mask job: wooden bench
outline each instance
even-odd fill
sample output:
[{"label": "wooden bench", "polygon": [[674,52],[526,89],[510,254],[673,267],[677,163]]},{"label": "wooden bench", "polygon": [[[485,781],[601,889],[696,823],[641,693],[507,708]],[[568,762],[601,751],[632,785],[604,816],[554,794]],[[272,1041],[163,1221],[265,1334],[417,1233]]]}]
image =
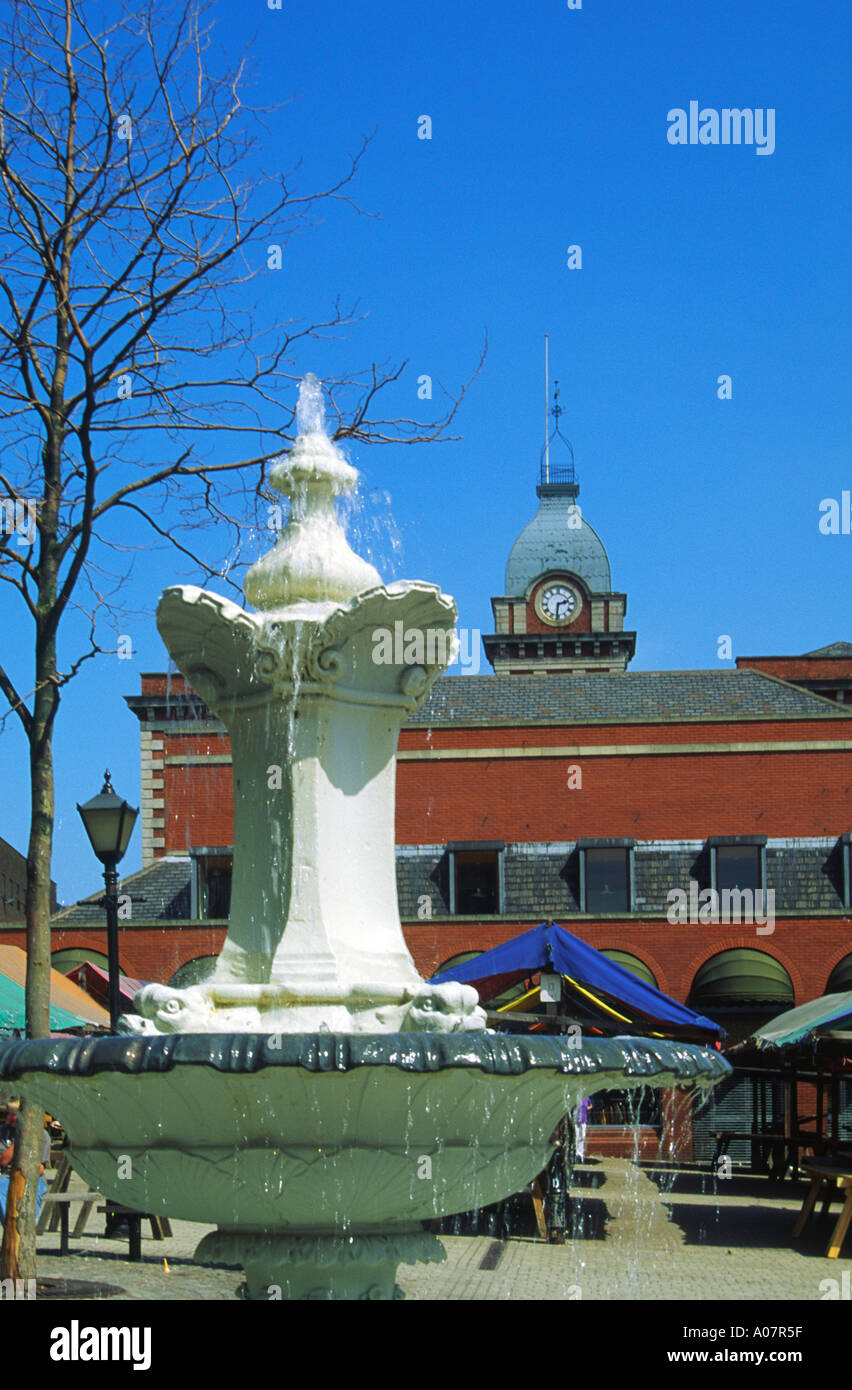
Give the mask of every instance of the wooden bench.
[{"label": "wooden bench", "polygon": [[37,1234],[56,1230],[58,1224],[60,1235],[60,1256],[70,1254],[69,1239],[69,1208],[72,1203],[82,1203],[82,1210],[78,1215],[73,1234],[76,1239],[84,1230],[89,1217],[97,1202],[104,1200],[101,1194],[90,1190],[82,1193],[55,1193],[49,1190],[44,1196],[37,1226]]},{"label": "wooden bench", "polygon": [[72,1234],[75,1239],[82,1235],[95,1208],[110,1215],[122,1215],[128,1218],[130,1259],[136,1261],[141,1260],[141,1224],[143,1219],[150,1219],[154,1239],[160,1240],[173,1235],[167,1219],[136,1212],[117,1203],[107,1201],[102,1194],[94,1190],[71,1193],[68,1189],[73,1170],[66,1154],[61,1151],[56,1157],[56,1173],[52,1184],[43,1197],[36,1228],[37,1234],[51,1233],[58,1229],[60,1234],[60,1255],[69,1255],[69,1211],[71,1204],[81,1203],[81,1207]]},{"label": "wooden bench", "polygon": [[173,1236],[169,1220],[149,1213],[142,1213],[113,1201],[106,1201],[105,1205],[97,1209],[101,1212],[105,1212],[108,1216],[121,1216],[127,1219],[129,1230],[129,1259],[135,1262],[141,1261],[141,1228],[143,1220],[150,1220],[153,1239],[160,1241]]},{"label": "wooden bench", "polygon": [[830,1237],[827,1252],[828,1258],[838,1258],[847,1232],[852,1222],[852,1153],[842,1161],[832,1161],[824,1159],[804,1159],[801,1165],[803,1172],[811,1178],[811,1183],[793,1230],[793,1239],[800,1236],[813,1210],[824,1184],[828,1184],[828,1191],[824,1194],[823,1213],[827,1211],[834,1196],[846,1196],[843,1207]]},{"label": "wooden bench", "polygon": [[73,1232],[75,1239],[82,1234],[97,1203],[104,1200],[101,1194],[92,1190],[81,1193],[69,1193],[68,1189],[73,1170],[66,1154],[61,1150],[52,1155],[56,1165],[55,1176],[43,1199],[36,1227],[37,1234],[51,1233],[60,1230],[60,1254],[69,1254],[68,1235],[69,1208],[72,1203],[82,1203]]},{"label": "wooden bench", "polygon": [[718,1172],[718,1162],[721,1156],[727,1153],[727,1149],[732,1140],[742,1140],[751,1141],[753,1153],[756,1145],[768,1148],[769,1152],[768,1156],[762,1156],[758,1161],[760,1171],[766,1171],[772,1180],[779,1181],[783,1178],[788,1165],[787,1148],[789,1137],[780,1132],[730,1129],[715,1132],[716,1147],[710,1166],[711,1173]]},{"label": "wooden bench", "polygon": [[[812,1150],[815,1157],[829,1156],[839,1147],[848,1147],[848,1141],[836,1141],[812,1131],[798,1129],[789,1135],[778,1131],[724,1129],[714,1132],[716,1147],[709,1169],[714,1173],[718,1170],[718,1161],[732,1140],[743,1140],[751,1142],[753,1153],[753,1165],[757,1171],[766,1172],[771,1181],[782,1181],[789,1167],[792,1177],[797,1177],[797,1169],[792,1156],[794,1150]],[[754,1147],[764,1150],[754,1165]],[[803,1166],[799,1161],[798,1168]]]}]

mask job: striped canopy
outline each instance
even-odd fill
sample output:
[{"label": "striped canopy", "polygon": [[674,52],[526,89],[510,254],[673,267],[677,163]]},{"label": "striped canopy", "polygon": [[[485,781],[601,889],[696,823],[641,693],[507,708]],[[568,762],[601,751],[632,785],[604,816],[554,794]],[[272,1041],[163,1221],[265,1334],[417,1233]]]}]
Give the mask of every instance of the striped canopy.
[{"label": "striped canopy", "polygon": [[758,1048],[783,1048],[791,1046],[806,1038],[818,1038],[834,1030],[852,1030],[852,991],[823,996],[780,1014],[757,1030],[747,1042],[755,1043]]}]

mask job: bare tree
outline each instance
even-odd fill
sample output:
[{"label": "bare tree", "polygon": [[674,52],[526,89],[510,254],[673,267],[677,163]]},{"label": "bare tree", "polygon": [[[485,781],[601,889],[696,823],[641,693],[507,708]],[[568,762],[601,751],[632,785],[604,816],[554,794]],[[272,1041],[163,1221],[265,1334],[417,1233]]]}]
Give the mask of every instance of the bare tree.
[{"label": "bare tree", "polygon": [[[301,192],[290,173],[260,170],[265,115],[244,104],[245,62],[230,63],[213,48],[214,37],[196,0],[166,12],[152,0],[116,16],[114,5],[98,10],[94,0],[17,0],[0,27],[0,395],[4,444],[0,466],[0,580],[16,593],[32,623],[33,674],[23,679],[3,660],[0,686],[29,743],[31,814],[27,880],[27,1034],[36,1038],[49,1033],[49,917],[54,808],[53,739],[63,688],[102,647],[101,626],[114,607],[127,569],[116,521],[148,524],[153,538],[174,544],[207,576],[217,569],[196,553],[193,531],[216,516],[233,520],[263,494],[265,467],[288,440],[294,412],[282,393],[301,374],[299,354],[306,344],[354,321],[336,302],[322,320],[273,322],[253,311],[251,281],[277,264],[288,239],[308,226],[318,205],[353,202],[350,189],[365,147],[348,157],[339,177],[317,192]],[[445,437],[464,388],[435,422],[378,418],[379,398],[403,370],[373,366],[362,374],[328,383],[337,439],[415,443]],[[42,1117],[22,1113],[0,1272],[5,1278],[35,1276],[34,1195]],[[59,666],[57,639],[83,613],[90,638]]]}]

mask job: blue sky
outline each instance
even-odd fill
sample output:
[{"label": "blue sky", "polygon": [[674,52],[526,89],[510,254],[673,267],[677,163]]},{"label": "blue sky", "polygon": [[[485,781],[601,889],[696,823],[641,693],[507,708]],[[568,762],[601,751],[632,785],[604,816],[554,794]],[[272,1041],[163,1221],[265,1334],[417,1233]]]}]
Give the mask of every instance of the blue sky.
[{"label": "blue sky", "polygon": [[[502,593],[507,550],[536,507],[535,485],[542,438],[543,335],[550,334],[551,375],[560,379],[564,431],[574,445],[582,508],[609,550],[614,587],[628,592],[628,626],[639,631],[634,670],[718,667],[717,638],[728,633],[738,654],[801,652],[852,635],[847,617],[852,537],[819,533],[819,502],[852,487],[849,450],[848,114],[843,58],[850,37],[847,4],[813,0],[807,6],[744,0],[694,6],[683,0],[586,0],[574,11],[562,0],[325,3],[315,7],[220,0],[210,8],[230,54],[254,39],[254,95],[259,104],[284,103],[270,118],[258,164],[274,170],[302,161],[298,177],[305,187],[330,182],[366,134],[374,134],[352,192],[368,217],[340,203],[322,212],[312,230],[290,242],[264,294],[279,313],[324,312],[337,294],[368,314],[340,340],[307,348],[299,366],[322,375],[379,361],[410,359],[391,402],[394,414],[416,414],[419,375],[455,388],[473,372],[487,331],[488,357],[457,418],[458,442],[349,451],[364,477],[360,530],[385,577],[427,578],[454,595],[465,627],[491,630],[490,595]],[[64,902],[94,890],[98,876],[74,807],[97,790],[107,761],[119,792],[139,803],[138,725],[121,698],[138,691],[140,673],[166,666],[152,614],[163,585],[191,578],[173,556],[140,554],[131,586],[133,659],[91,663],[65,694],[56,732],[57,834],[54,876]],[[753,146],[672,146],[666,113],[693,100],[703,107],[775,110],[775,151],[762,157]],[[25,850],[28,831],[27,746],[10,719],[0,739],[4,788],[0,835]],[[3,631],[16,637],[25,630],[4,606]],[[582,246],[582,270],[567,268],[567,247]],[[717,399],[717,377],[732,376],[732,399]],[[418,117],[431,117],[432,139],[418,139]],[[123,868],[139,865],[139,830]]]}]

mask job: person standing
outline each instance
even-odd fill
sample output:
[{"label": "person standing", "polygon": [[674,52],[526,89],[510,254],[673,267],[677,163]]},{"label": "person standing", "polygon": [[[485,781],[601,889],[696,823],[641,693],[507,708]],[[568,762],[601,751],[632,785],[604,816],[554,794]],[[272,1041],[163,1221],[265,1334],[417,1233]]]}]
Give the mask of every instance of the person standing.
[{"label": "person standing", "polygon": [[[6,1119],[0,1127],[0,1221],[5,1222],[7,1194],[9,1187],[9,1177],[14,1156],[14,1151],[20,1102],[13,1101],[8,1104]],[[36,1198],[36,1217],[39,1214],[43,1197],[47,1190],[47,1185],[43,1175],[50,1160],[51,1141],[48,1131],[44,1128],[42,1138],[42,1147]]]},{"label": "person standing", "polygon": [[585,1148],[588,1117],[591,1107],[591,1099],[587,1097],[581,1101],[576,1110],[574,1118],[575,1156],[578,1161],[585,1161]]}]

